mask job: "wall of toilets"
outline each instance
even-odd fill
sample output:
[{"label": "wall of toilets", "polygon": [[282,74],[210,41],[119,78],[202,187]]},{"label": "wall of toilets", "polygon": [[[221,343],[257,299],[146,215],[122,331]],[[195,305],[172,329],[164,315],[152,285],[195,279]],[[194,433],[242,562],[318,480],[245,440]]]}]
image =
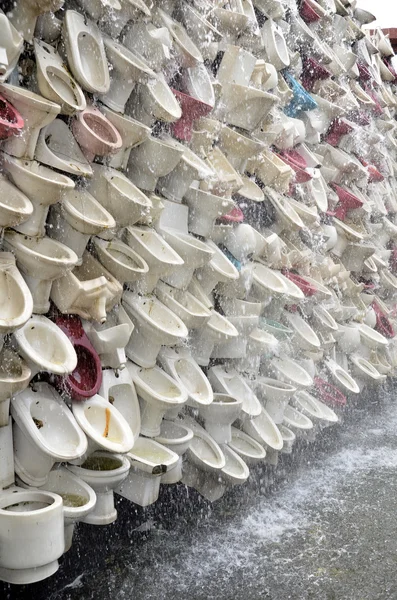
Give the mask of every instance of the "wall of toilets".
[{"label": "wall of toilets", "polygon": [[115,521],[114,492],[143,507],[156,502],[160,486],[184,482],[213,502],[249,477],[249,467],[262,463],[276,466],[279,454],[292,452],[296,437],[310,442],[342,417],[347,405],[358,402],[364,387],[374,394],[396,371],[397,211],[396,66],[390,40],[381,32],[362,28],[375,18],[350,0],[35,0],[18,0],[0,12],[0,225],[2,229],[0,267],[0,581],[29,584],[55,574],[60,556],[71,547],[75,523],[106,525]]}]

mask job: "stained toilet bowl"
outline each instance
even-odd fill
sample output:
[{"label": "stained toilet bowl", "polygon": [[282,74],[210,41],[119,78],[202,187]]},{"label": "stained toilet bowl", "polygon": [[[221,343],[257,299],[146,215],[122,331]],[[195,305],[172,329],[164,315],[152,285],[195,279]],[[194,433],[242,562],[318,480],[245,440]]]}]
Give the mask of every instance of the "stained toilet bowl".
[{"label": "stained toilet bowl", "polygon": [[175,467],[166,469],[168,471],[161,476],[161,484],[174,484],[181,480],[182,476],[182,458],[189,446],[194,435],[192,430],[178,421],[174,421],[163,420],[161,426],[160,435],[155,438],[156,441],[176,453],[180,457]]},{"label": "stained toilet bowl", "polygon": [[60,106],[57,104],[48,100],[41,96],[21,87],[3,83],[0,86],[0,92],[21,115],[24,120],[24,126],[19,136],[14,136],[10,138],[4,143],[3,148],[6,152],[14,156],[21,158],[33,159],[38,137],[41,129],[55,119],[60,110]]},{"label": "stained toilet bowl", "polygon": [[0,315],[0,350],[3,344],[4,335],[12,332],[25,324],[32,314],[33,310],[33,300],[29,289],[16,266],[15,257],[9,252],[0,252],[0,300],[1,304]]},{"label": "stained toilet bowl", "polygon": [[210,368],[208,372],[208,378],[214,391],[232,396],[242,401],[240,417],[241,420],[258,416],[261,412],[262,407],[258,399],[247,382],[236,370],[224,367],[218,365]]},{"label": "stained toilet bowl", "polygon": [[113,492],[127,476],[130,468],[130,464],[127,456],[101,451],[97,451],[89,456],[81,466],[68,464],[67,467],[73,474],[81,479],[94,489],[97,499],[94,509],[81,520],[89,525],[107,525],[114,522],[117,517],[117,511],[114,506],[114,497]]},{"label": "stained toilet bowl", "polygon": [[228,445],[235,452],[244,460],[247,465],[255,465],[263,462],[266,457],[266,449],[252,437],[247,434],[243,431],[232,426],[232,438]]},{"label": "stained toilet bowl", "polygon": [[48,212],[50,205],[61,201],[64,193],[73,189],[75,184],[72,179],[47,167],[40,164],[36,161],[32,161],[24,160],[12,157],[3,153],[0,159],[1,164],[10,178],[19,189],[28,196],[33,205],[33,213],[27,220],[16,227],[16,230],[26,235],[42,237],[45,235],[45,225]]},{"label": "stained toilet bowl", "polygon": [[145,276],[149,272],[149,267],[142,257],[126,244],[118,240],[105,241],[97,237],[92,239],[92,245],[95,253],[99,260],[121,284],[127,283],[129,287],[133,286],[136,280]]},{"label": "stained toilet bowl", "polygon": [[288,383],[274,379],[264,377],[260,376],[256,382],[256,388],[257,392],[260,396],[268,414],[272,418],[276,424],[282,423],[284,411],[291,398],[296,392],[297,388]]},{"label": "stained toilet bowl", "polygon": [[120,133],[112,124],[98,109],[89,104],[84,110],[76,114],[73,119],[71,128],[74,136],[88,161],[93,162],[96,156],[106,156],[117,153],[122,148],[122,139]]},{"label": "stained toilet bowl", "polygon": [[265,447],[266,451],[278,451],[282,449],[283,445],[283,440],[279,429],[265,409],[263,407],[261,414],[253,419],[244,421],[242,428],[245,433],[250,436],[260,444]]},{"label": "stained toilet bowl", "polygon": [[184,323],[188,329],[200,329],[209,320],[211,313],[192,293],[187,290],[180,290],[161,281],[159,281],[155,289],[155,294],[160,301],[177,315]]},{"label": "stained toilet bowl", "polygon": [[171,409],[180,410],[182,406],[186,403],[188,395],[184,388],[175,380],[159,367],[155,366],[153,368],[143,369],[137,365],[129,361],[127,364],[127,368],[136,388],[138,396],[140,400],[141,412],[141,434],[152,438],[158,436],[160,433],[161,422],[166,412]]},{"label": "stained toilet bowl", "polygon": [[71,548],[75,526],[80,521],[90,513],[95,507],[97,498],[94,490],[89,485],[66,468],[63,467],[50,471],[46,484],[39,489],[60,495],[63,501],[65,552]]},{"label": "stained toilet bowl", "polygon": [[149,267],[149,271],[141,277],[137,279],[135,287],[141,292],[146,293],[151,293],[156,286],[160,277],[165,277],[176,267],[185,264],[181,256],[170,246],[162,236],[153,229],[145,226],[128,226],[123,233],[123,240],[136,252],[143,258]]},{"label": "stained toilet bowl", "polygon": [[158,356],[158,360],[163,369],[184,389],[188,396],[187,405],[197,409],[201,405],[209,405],[213,400],[213,390],[207,378],[199,366],[186,348],[162,348]]},{"label": "stained toilet bowl", "polygon": [[60,113],[71,115],[78,111],[84,110],[86,106],[86,100],[83,92],[79,85],[74,81],[65,66],[61,57],[51,45],[45,42],[34,39],[33,45],[35,54],[37,71],[37,81],[40,92],[44,97],[60,105],[61,108]]},{"label": "stained toilet bowl", "polygon": [[1,174],[0,177],[0,192],[1,196],[0,205],[0,228],[14,227],[27,220],[33,215],[33,206],[28,197],[24,194],[13,184],[7,179],[5,175]]},{"label": "stained toilet bowl", "polygon": [[13,436],[14,442],[14,454],[15,470],[20,479],[32,486],[40,486],[46,483],[52,466],[57,462],[64,462],[77,459],[84,455],[87,449],[87,439],[70,411],[60,396],[49,384],[41,382],[35,384],[33,388],[29,388],[14,397],[11,402],[11,414],[14,420]]},{"label": "stained toilet bowl", "polygon": [[65,51],[69,67],[73,75],[84,90],[91,93],[104,94],[109,90],[110,86],[109,70],[101,34],[96,24],[76,11],[72,10],[67,10],[64,17],[62,35],[65,46]]},{"label": "stained toilet bowl", "polygon": [[90,237],[102,233],[115,230],[116,223],[112,215],[87,191],[83,188],[76,188],[64,194],[62,199],[62,203],[51,208],[47,223],[49,226],[47,230],[50,237],[74,249],[79,259],[78,264],[82,264],[82,258]]},{"label": "stained toilet bowl", "polygon": [[234,397],[223,393],[214,393],[212,404],[199,406],[199,415],[204,419],[205,428],[215,441],[222,443],[230,442],[231,438],[231,425],[241,414],[243,403],[243,399]]},{"label": "stained toilet bowl", "polygon": [[141,425],[140,409],[138,398],[131,375],[128,369],[124,369],[121,371],[110,369],[104,369],[102,376],[102,384],[100,390],[100,395],[116,408],[126,420],[136,441],[140,433]]},{"label": "stained toilet bowl", "polygon": [[34,315],[20,328],[14,332],[13,337],[14,346],[24,359],[31,371],[31,378],[39,372],[44,371],[60,375],[71,373],[76,368],[77,362],[77,356],[72,344],[64,333],[51,321],[47,318],[41,315]]},{"label": "stained toilet bowl", "polygon": [[120,495],[141,506],[147,506],[153,503],[157,500],[162,477],[168,470],[172,471],[178,465],[179,455],[163,445],[154,440],[140,436],[137,440],[133,449],[126,455],[130,465],[130,471],[128,476],[121,485],[116,488],[116,492]]}]

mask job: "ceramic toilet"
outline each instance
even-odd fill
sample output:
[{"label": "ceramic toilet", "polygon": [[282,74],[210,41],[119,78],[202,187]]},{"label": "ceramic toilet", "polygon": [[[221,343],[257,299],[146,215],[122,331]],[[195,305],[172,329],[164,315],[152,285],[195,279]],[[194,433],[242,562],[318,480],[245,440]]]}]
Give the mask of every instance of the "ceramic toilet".
[{"label": "ceramic toilet", "polygon": [[286,357],[282,358],[273,358],[270,364],[282,381],[283,381],[297,387],[298,389],[310,387],[313,385],[313,380],[306,370],[301,367],[297,362],[289,358]]},{"label": "ceramic toilet", "polygon": [[194,434],[193,438],[186,453],[183,469],[182,483],[191,487],[200,487],[208,474],[214,473],[220,476],[220,470],[226,465],[226,460],[221,448],[208,432],[202,427],[191,417],[185,415],[182,420],[182,424],[192,430]]},{"label": "ceramic toilet", "polygon": [[[4,347],[0,352],[0,415],[0,428],[7,427],[9,422],[9,417],[10,401],[11,397],[16,396],[27,387],[31,378],[31,371],[25,362],[14,352]],[[0,488],[2,480],[0,476]]]},{"label": "ceramic toilet", "polygon": [[14,227],[29,219],[33,213],[33,206],[28,197],[24,194],[13,184],[7,179],[5,175],[1,174],[0,177],[0,192],[1,196],[0,205],[0,227],[3,228]]},{"label": "ceramic toilet", "polygon": [[291,406],[287,406],[285,410],[284,415],[283,425],[293,432],[297,438],[302,437],[306,438],[309,441],[314,441],[316,434],[315,430],[313,431],[314,428],[313,423],[310,418],[295,408]]},{"label": "ceramic toilet", "polygon": [[33,300],[29,289],[16,266],[15,261],[15,257],[9,252],[0,252],[0,272],[1,290],[0,329],[0,350],[3,345],[5,335],[12,332],[25,324],[32,314],[33,310]]},{"label": "ceramic toilet", "polygon": [[248,131],[254,130],[270,111],[279,101],[276,95],[251,87],[240,85],[233,83],[223,83],[221,93],[221,97],[213,114],[221,121],[225,122]]},{"label": "ceramic toilet", "polygon": [[127,283],[129,287],[133,287],[135,281],[143,277],[148,273],[149,269],[148,265],[139,254],[134,251],[130,246],[116,239],[109,241],[103,240],[97,237],[92,239],[92,245],[93,251],[103,266],[107,268],[110,273],[122,284]]},{"label": "ceramic toilet", "polygon": [[177,454],[179,458],[177,465],[172,468],[167,468],[167,472],[161,476],[161,484],[173,484],[179,482],[182,477],[182,458],[189,446],[194,435],[192,430],[178,421],[173,421],[163,420],[161,426],[160,435],[155,438],[156,441]]},{"label": "ceramic toilet", "polygon": [[213,253],[213,255],[209,262],[204,266],[197,270],[196,275],[205,293],[209,294],[219,282],[231,282],[239,279],[239,272],[235,266],[219,248],[217,245],[210,240],[207,240],[207,244]]},{"label": "ceramic toilet", "polygon": [[154,292],[156,296],[160,301],[177,315],[184,323],[188,329],[200,329],[209,319],[211,315],[211,311],[191,293],[187,290],[180,290],[159,280]]},{"label": "ceramic toilet", "polygon": [[276,424],[282,423],[284,411],[290,400],[297,390],[297,388],[288,383],[274,379],[263,377],[262,376],[257,379],[255,388],[263,403],[269,416],[273,419]]},{"label": "ceramic toilet", "polygon": [[283,315],[284,319],[294,332],[293,343],[297,345],[300,349],[312,351],[317,351],[320,347],[320,340],[315,332],[300,314],[284,311]]},{"label": "ceramic toilet", "polygon": [[219,444],[225,459],[225,466],[221,469],[219,474],[207,474],[201,485],[195,488],[208,500],[213,502],[222,497],[227,489],[237,485],[241,485],[246,482],[250,474],[249,469],[242,457],[227,444]]},{"label": "ceramic toilet", "polygon": [[129,291],[123,293],[123,306],[135,325],[130,339],[126,347],[126,353],[129,358],[142,367],[147,368],[154,367],[158,353],[162,345],[172,346],[186,338],[189,332],[179,317],[153,296],[140,296]]},{"label": "ceramic toilet", "polygon": [[28,196],[33,206],[33,212],[29,219],[15,227],[16,230],[29,236],[34,236],[43,237],[45,234],[45,223],[50,205],[61,201],[64,193],[74,189],[74,182],[67,176],[56,172],[42,165],[35,161],[28,161],[12,157],[3,153],[0,159],[1,165],[15,185],[24,193]]},{"label": "ceramic toilet", "polygon": [[362,344],[369,348],[386,348],[389,342],[388,342],[387,338],[367,325],[362,322],[359,327],[360,337]]},{"label": "ceramic toilet", "polygon": [[3,148],[7,153],[20,158],[33,159],[36,146],[41,127],[42,128],[54,120],[59,112],[61,107],[57,104],[48,100],[43,97],[28,90],[14,85],[4,83],[0,85],[0,92],[5,98],[22,116],[24,120],[24,127],[19,136],[14,136],[10,138],[3,144]]},{"label": "ceramic toilet", "polygon": [[40,14],[51,11],[54,12],[58,10],[62,7],[64,0],[46,0],[42,2],[30,1],[26,2],[16,2],[8,16],[8,17],[14,26],[21,34],[27,42],[32,43],[34,33],[37,19]]},{"label": "ceramic toilet", "polygon": [[81,264],[83,255],[91,236],[115,230],[116,223],[112,215],[84,188],[76,188],[64,194],[61,203],[52,207],[47,222],[47,230],[49,237],[58,241],[74,249],[79,259],[77,264]]},{"label": "ceramic toilet", "polygon": [[34,48],[37,70],[37,83],[41,94],[46,98],[60,105],[62,114],[71,115],[86,108],[86,100],[83,92],[79,85],[72,79],[68,71],[65,67],[61,57],[51,45],[36,39],[34,41]]},{"label": "ceramic toilet", "polygon": [[217,443],[223,443],[230,442],[231,438],[231,425],[241,414],[243,403],[243,399],[234,397],[223,393],[214,393],[212,404],[199,406],[199,415],[204,419],[205,428]]},{"label": "ceramic toilet", "polygon": [[93,173],[92,169],[67,124],[59,118],[57,118],[41,130],[37,143],[35,151],[35,159],[43,164],[63,172],[80,177],[92,177]]},{"label": "ceramic toilet", "polygon": [[96,156],[105,157],[117,153],[121,149],[123,144],[121,135],[111,122],[93,105],[88,105],[83,111],[77,113],[73,118],[71,128],[74,136],[87,160],[93,162]]},{"label": "ceramic toilet", "polygon": [[1,65],[0,82],[2,83],[8,79],[15,67],[18,61],[23,48],[24,42],[23,38],[4,13],[1,10],[0,15],[0,27],[2,43],[1,44]]},{"label": "ceramic toilet", "polygon": [[63,22],[62,37],[64,42],[67,61],[70,69],[77,81],[85,91],[97,94],[104,94],[108,92],[110,85],[109,70],[101,34],[96,24],[76,11],[72,10],[66,10]]},{"label": "ceramic toilet", "polygon": [[262,408],[261,414],[253,419],[244,421],[242,428],[245,433],[251,437],[261,445],[265,447],[269,459],[273,452],[274,451],[280,451],[283,447],[283,439],[278,427],[264,408]]},{"label": "ceramic toilet", "polygon": [[123,369],[127,361],[125,353],[125,348],[133,331],[134,325],[124,309],[121,305],[116,305],[111,311],[107,313],[107,318],[104,324],[87,321],[83,321],[83,326],[87,335],[100,357],[101,361],[103,367],[110,367],[116,369]]},{"label": "ceramic toilet", "polygon": [[371,362],[360,356],[356,354],[353,354],[348,357],[352,364],[352,371],[359,381],[367,383],[381,382],[385,380],[386,376],[378,371],[375,366],[371,364]]},{"label": "ceramic toilet", "polygon": [[210,318],[202,329],[192,331],[190,337],[190,346],[193,357],[200,366],[208,366],[211,355],[214,349],[215,344],[222,344],[238,337],[238,332],[235,326],[225,317],[216,311],[212,309]]},{"label": "ceramic toilet", "polygon": [[243,431],[232,426],[232,438],[228,445],[229,447],[241,457],[248,466],[263,463],[266,457],[266,449],[252,437],[247,434]]},{"label": "ceramic toilet", "polygon": [[197,363],[192,357],[188,349],[183,348],[162,348],[158,356],[158,361],[164,371],[170,375],[188,395],[187,405],[197,409],[202,405],[209,405],[213,400],[213,391],[209,381]]},{"label": "ceramic toilet", "polygon": [[157,7],[152,13],[153,23],[159,27],[166,27],[170,33],[173,43],[174,59],[179,67],[188,68],[204,62],[200,51],[192,41],[182,25],[163,10]]},{"label": "ceramic toilet", "polygon": [[119,411],[128,424],[136,441],[140,433],[141,425],[140,408],[137,394],[128,368],[121,371],[110,369],[104,369],[102,376],[102,384],[99,391],[100,395]]},{"label": "ceramic toilet", "polygon": [[117,511],[114,506],[114,497],[113,493],[114,489],[118,487],[127,476],[130,468],[130,464],[128,458],[124,455],[101,451],[96,451],[87,458],[81,466],[70,464],[67,465],[67,469],[71,471],[75,476],[81,479],[95,491],[97,500],[94,509],[80,520],[88,524],[103,526],[114,522],[117,517]]},{"label": "ceramic toilet", "polygon": [[172,123],[180,119],[182,115],[182,110],[166,80],[162,73],[158,73],[156,79],[152,79],[146,84],[138,84],[134,90],[127,105],[127,113],[139,121],[150,127],[153,125],[154,121],[159,120],[168,123]]},{"label": "ceramic toilet", "polygon": [[94,257],[86,250],[83,254],[81,265],[77,266],[71,271],[67,272],[64,276],[53,283],[51,293],[51,299],[62,314],[76,314],[85,319],[92,319],[102,323],[106,322],[107,312],[116,304],[120,302],[123,289],[121,284]]},{"label": "ceramic toilet", "polygon": [[239,418],[243,420],[247,418],[252,418],[260,415],[262,407],[258,399],[246,381],[236,370],[224,367],[218,365],[210,368],[208,372],[208,378],[214,391],[232,396],[242,401],[241,413]]},{"label": "ceramic toilet", "polygon": [[172,40],[169,32],[166,27],[155,27],[152,22],[138,21],[129,21],[122,32],[121,38],[124,45],[132,51],[140,53],[151,68],[157,71],[162,70],[171,57]]},{"label": "ceramic toilet", "polygon": [[64,375],[73,372],[77,364],[77,356],[72,344],[64,333],[54,323],[44,316],[40,315],[33,315],[28,321],[13,334],[13,344],[17,351],[23,358],[31,371],[31,379],[39,372],[44,371],[58,375]]},{"label": "ceramic toilet", "polygon": [[134,447],[127,455],[130,467],[129,475],[115,490],[118,494],[126,498],[135,504],[144,507],[154,503],[158,499],[160,484],[163,476],[168,470],[172,472],[178,465],[180,458],[178,454],[165,446],[152,439],[139,436]]},{"label": "ceramic toilet", "polygon": [[152,80],[156,80],[156,75],[144,61],[143,59],[124,46],[113,39],[106,36],[104,40],[105,51],[110,65],[110,88],[105,94],[101,94],[100,98],[103,103],[110,108],[120,113],[124,112],[126,103],[130,96],[137,82],[144,84]]},{"label": "ceramic toilet", "polygon": [[15,470],[20,479],[31,486],[42,486],[47,482],[50,471],[55,463],[78,459],[87,451],[87,441],[86,437],[62,399],[49,384],[40,382],[22,392],[11,400],[11,414],[14,420],[14,426],[13,431]]},{"label": "ceramic toilet", "polygon": [[65,553],[72,547],[73,535],[76,524],[84,519],[95,507],[97,498],[94,490],[88,484],[64,467],[59,467],[50,471],[46,484],[39,489],[60,495],[63,501]]},{"label": "ceramic toilet", "polygon": [[339,385],[344,389],[344,393],[349,392],[355,394],[357,394],[361,391],[357,383],[349,373],[343,368],[337,362],[331,358],[326,358],[325,364],[329,372],[335,383],[335,384]]},{"label": "ceramic toilet", "polygon": [[167,137],[162,138],[150,136],[146,139],[137,148],[133,148],[130,154],[127,169],[128,176],[136,185],[142,189],[149,191],[155,191],[157,184],[159,178],[165,176],[175,168],[181,159],[184,152],[184,147],[180,144],[176,144],[175,141]]},{"label": "ceramic toilet", "polygon": [[[11,137],[20,135],[25,125],[22,115],[7,101],[5,97],[0,94],[1,103],[0,112],[0,139],[5,140]],[[1,64],[0,69],[1,71]]]},{"label": "ceramic toilet", "polygon": [[191,186],[184,197],[184,202],[189,206],[188,224],[188,228],[191,233],[204,237],[209,237],[211,236],[216,219],[230,212],[235,205],[232,199],[215,195],[209,192]]},{"label": "ceramic toilet", "polygon": [[313,422],[318,424],[321,428],[337,423],[339,419],[335,412],[328,406],[315,397],[304,390],[299,390],[294,396],[291,403],[302,413],[309,417]]},{"label": "ceramic toilet", "polygon": [[161,422],[167,411],[171,409],[180,410],[187,400],[187,394],[184,388],[178,384],[178,382],[160,368],[156,366],[148,369],[144,369],[129,361],[127,364],[127,368],[136,388],[138,396],[140,400],[141,412],[141,434],[152,438],[158,436],[160,433]]},{"label": "ceramic toilet", "polygon": [[149,271],[141,277],[136,280],[135,288],[144,293],[152,293],[160,278],[165,278],[176,267],[181,266],[185,263],[182,258],[166,241],[162,236],[153,229],[145,226],[128,226],[123,233],[123,240],[136,252],[143,258],[149,267]]}]

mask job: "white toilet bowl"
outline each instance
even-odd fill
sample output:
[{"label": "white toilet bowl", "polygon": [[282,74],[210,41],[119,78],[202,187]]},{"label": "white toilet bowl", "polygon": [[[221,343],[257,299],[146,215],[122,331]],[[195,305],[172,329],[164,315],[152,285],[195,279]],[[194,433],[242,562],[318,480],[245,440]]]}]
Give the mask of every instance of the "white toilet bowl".
[{"label": "white toilet bowl", "polygon": [[32,160],[34,156],[35,149],[40,131],[40,129],[52,122],[60,111],[60,106],[48,100],[41,96],[21,87],[3,83],[0,86],[0,92],[22,116],[24,120],[24,127],[19,136],[14,136],[4,142],[3,149],[9,154],[21,158],[21,157]]},{"label": "white toilet bowl", "polygon": [[157,120],[165,121],[167,123],[171,123],[180,119],[182,115],[182,111],[180,106],[162,73],[158,73],[156,79],[152,79],[146,84],[138,84],[135,88],[131,96],[127,107],[129,114],[139,121],[150,127]]},{"label": "white toilet bowl", "polygon": [[0,28],[2,43],[1,42],[2,54],[1,61],[2,65],[0,77],[1,84],[9,78],[18,61],[24,45],[23,37],[13,25],[6,15],[1,10],[0,15]]},{"label": "white toilet bowl", "polygon": [[30,236],[44,237],[45,233],[45,225],[48,212],[50,205],[62,201],[63,194],[74,188],[74,183],[72,179],[34,161],[22,160],[2,153],[0,161],[2,166],[16,186],[29,197],[33,205],[33,212],[29,219],[14,228],[18,231]]},{"label": "white toilet bowl", "polygon": [[207,405],[211,403],[213,399],[213,390],[207,378],[200,367],[192,357],[188,349],[184,348],[163,348],[160,352],[158,358],[159,363],[163,368],[179,385],[188,394],[187,405],[196,408],[202,405]]},{"label": "white toilet bowl", "polygon": [[182,477],[182,458],[189,446],[194,435],[193,431],[178,421],[172,422],[174,421],[163,420],[161,426],[160,435],[155,438],[156,441],[176,453],[179,457],[176,467],[168,468],[166,473],[161,476],[161,484],[173,484],[179,482]]},{"label": "white toilet bowl", "polygon": [[[21,358],[14,352],[4,347],[0,353],[0,428],[8,426],[9,420],[10,399],[24,390],[28,385],[31,378],[31,372],[29,368]],[[7,486],[2,486],[0,476],[0,489]]]},{"label": "white toilet bowl", "polygon": [[210,318],[207,322],[200,330],[193,330],[190,337],[190,344],[192,355],[200,366],[207,366],[214,348],[215,344],[219,344],[227,342],[234,338],[238,338],[238,332],[235,326],[225,317],[213,309]]},{"label": "white toilet bowl", "polygon": [[89,456],[81,466],[69,464],[66,466],[71,472],[92,487],[96,494],[97,500],[94,509],[81,520],[87,524],[103,526],[114,522],[117,517],[117,511],[114,506],[114,497],[113,493],[114,489],[118,487],[127,476],[130,468],[130,464],[127,456],[106,452],[98,451]]},{"label": "white toilet bowl", "polygon": [[123,369],[127,361],[125,353],[125,348],[133,330],[134,326],[123,307],[117,304],[107,315],[105,324],[86,321],[83,322],[83,327],[91,343],[101,359],[102,367],[110,367],[114,369]]},{"label": "white toilet bowl", "polygon": [[310,418],[295,408],[291,406],[287,406],[285,410],[284,415],[283,425],[290,429],[294,433],[296,437],[306,437],[309,441],[313,441],[315,437],[315,429],[313,432],[313,423]]},{"label": "white toilet bowl", "polygon": [[360,338],[362,343],[369,348],[386,348],[389,342],[388,342],[387,338],[367,325],[363,323],[359,326]]},{"label": "white toilet bowl", "polygon": [[210,237],[215,223],[216,219],[228,213],[234,208],[235,204],[233,200],[222,196],[218,196],[209,192],[191,186],[184,196],[184,201],[189,207],[189,218],[188,227],[190,232],[205,237]]},{"label": "white toilet bowl", "polygon": [[127,362],[127,368],[136,388],[138,396],[140,400],[141,412],[141,434],[152,438],[158,436],[160,432],[161,423],[164,416],[170,409],[180,410],[187,400],[187,393],[183,387],[167,373],[157,366],[148,369],[144,369],[131,362]]},{"label": "white toilet bowl", "polygon": [[226,443],[231,441],[231,425],[241,414],[243,403],[243,399],[234,397],[223,393],[214,393],[212,404],[199,406],[199,415],[204,419],[205,428],[217,443]]},{"label": "white toilet bowl", "polygon": [[24,325],[31,316],[33,311],[33,300],[29,289],[16,266],[15,257],[9,252],[0,252],[0,350],[3,344],[4,335],[10,333]]},{"label": "white toilet bowl", "polygon": [[284,411],[291,398],[296,392],[297,388],[288,383],[274,379],[263,377],[259,377],[256,382],[256,388],[257,392],[260,396],[268,414],[273,419],[276,424],[282,423]]},{"label": "white toilet bowl", "polygon": [[318,336],[302,316],[297,313],[293,313],[284,311],[283,315],[284,319],[295,332],[293,341],[300,349],[314,352],[318,351],[321,345]]},{"label": "white toilet bowl", "polygon": [[33,388],[29,388],[19,394],[11,400],[11,413],[14,420],[14,426],[13,430],[15,471],[22,481],[32,486],[42,486],[47,482],[50,471],[55,463],[78,459],[87,451],[87,439],[59,394],[48,383],[36,383]]},{"label": "white toilet bowl", "polygon": [[253,419],[244,421],[242,428],[244,432],[250,436],[260,444],[268,451],[279,451],[283,448],[283,440],[279,428],[264,408],[263,407],[261,414]]},{"label": "white toilet bowl", "polygon": [[220,475],[220,470],[225,467],[226,461],[225,457],[220,447],[206,430],[197,423],[192,417],[184,416],[181,422],[193,431],[194,436],[186,453],[183,468],[182,482],[186,485],[198,489],[209,475],[213,474]]},{"label": "white toilet bowl", "polygon": [[345,391],[356,394],[360,393],[360,389],[357,383],[349,373],[344,369],[334,360],[330,358],[326,358],[325,364],[333,379],[336,383],[343,387]]},{"label": "white toilet bowl", "polygon": [[61,330],[57,325],[44,316],[38,315],[34,315],[20,328],[14,332],[13,337],[17,351],[21,354],[31,371],[31,378],[39,372],[45,371],[59,375],[64,375],[73,372],[77,365],[77,356],[73,346],[66,335]]},{"label": "white toilet bowl", "polygon": [[202,479],[201,484],[194,487],[208,500],[213,502],[222,497],[228,488],[245,483],[249,476],[249,469],[242,457],[227,444],[219,444],[225,459],[225,466],[220,470],[219,474],[206,474],[206,477]]},{"label": "white toilet bowl", "polygon": [[0,177],[0,228],[14,227],[27,220],[33,215],[33,206],[28,197],[24,194],[13,184],[9,181],[5,175],[1,174]]},{"label": "white toilet bowl", "polygon": [[281,359],[277,358],[272,359],[270,364],[282,381],[289,383],[299,389],[313,386],[313,379],[297,362],[289,358],[285,357]]},{"label": "white toilet bowl", "polygon": [[78,522],[83,520],[95,507],[97,498],[94,490],[89,485],[66,468],[63,467],[50,471],[46,484],[40,490],[51,492],[60,495],[63,501],[65,552],[71,548],[75,526]]},{"label": "white toilet bowl", "polygon": [[133,287],[135,281],[145,276],[149,272],[149,267],[142,257],[126,244],[116,239],[108,241],[96,237],[92,239],[92,247],[94,252],[103,266],[122,284],[127,283],[128,287]]},{"label": "white toilet bowl", "polygon": [[232,426],[232,438],[228,445],[235,452],[244,460],[248,466],[262,463],[266,457],[266,449],[252,437],[240,430]]},{"label": "white toilet bowl", "polygon": [[299,390],[294,396],[291,403],[301,412],[310,418],[314,423],[318,423],[321,428],[337,423],[339,419],[335,412],[325,404],[304,390]]},{"label": "white toilet bowl", "polygon": [[208,263],[204,266],[197,270],[196,276],[200,283],[205,293],[209,294],[219,282],[228,283],[238,280],[239,276],[239,272],[235,266],[219,248],[216,244],[210,240],[207,240],[207,244],[214,254]]},{"label": "white toilet bowl", "polygon": [[191,293],[187,290],[181,290],[171,286],[160,280],[155,289],[155,294],[160,301],[177,315],[184,323],[188,329],[199,329],[204,326],[211,316],[211,311]]},{"label": "white toilet bowl", "polygon": [[235,370],[220,366],[214,366],[209,369],[208,374],[208,378],[214,391],[220,393],[227,394],[242,401],[240,419],[253,418],[260,415],[262,407],[258,399],[244,378]]},{"label": "white toilet bowl", "polygon": [[368,383],[381,382],[386,379],[386,375],[380,373],[369,361],[362,357],[356,354],[351,354],[349,358],[352,364],[352,370],[354,375],[356,375],[359,380],[363,380]]},{"label": "white toilet bowl", "polygon": [[181,144],[177,144],[173,139],[168,137],[158,138],[151,136],[146,139],[137,148],[133,148],[130,154],[127,171],[129,177],[139,188],[149,191],[155,191],[157,184],[159,178],[165,176],[175,168],[183,156],[184,148]]}]

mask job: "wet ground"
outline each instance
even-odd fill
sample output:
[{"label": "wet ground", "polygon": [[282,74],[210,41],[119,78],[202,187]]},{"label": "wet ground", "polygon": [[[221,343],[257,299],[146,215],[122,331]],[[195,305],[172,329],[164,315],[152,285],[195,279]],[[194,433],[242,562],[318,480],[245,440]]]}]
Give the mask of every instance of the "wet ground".
[{"label": "wet ground", "polygon": [[397,600],[397,399],[390,390],[375,401],[373,397],[365,401],[346,418],[342,426],[325,430],[321,440],[309,447],[302,442],[293,457],[284,457],[277,472],[279,479],[271,486],[272,472],[261,467],[253,472],[249,486],[234,490],[212,506],[195,493],[181,485],[164,488],[159,502],[148,509],[135,509],[126,502],[120,502],[118,522],[106,528],[80,527],[73,548],[63,560],[57,575],[48,581],[25,588],[0,585],[0,598],[4,600],[32,598],[36,600],[206,600],[210,599],[225,600]]}]

